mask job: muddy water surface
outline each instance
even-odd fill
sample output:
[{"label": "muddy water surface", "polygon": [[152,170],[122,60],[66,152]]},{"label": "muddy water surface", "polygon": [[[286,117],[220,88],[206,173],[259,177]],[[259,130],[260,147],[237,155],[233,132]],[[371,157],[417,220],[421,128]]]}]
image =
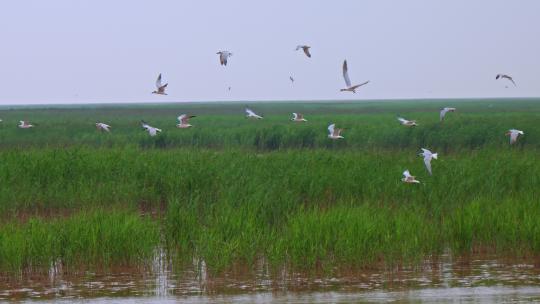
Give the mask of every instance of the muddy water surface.
[{"label": "muddy water surface", "polygon": [[28,275],[0,278],[0,300],[67,302],[88,300],[104,303],[156,303],[173,302],[200,303],[323,303],[380,302],[462,302],[479,303],[531,301],[540,303],[540,268],[531,261],[504,260],[491,257],[480,257],[454,260],[448,256],[443,256],[436,262],[427,263],[420,269],[362,270],[339,275],[329,275],[289,272],[285,269],[271,274],[263,262],[256,266],[254,271],[233,271],[214,277],[209,275],[203,261],[194,261],[192,265],[179,270],[173,268],[161,258],[156,258],[151,270],[146,271],[124,270],[109,274],[86,272],[76,275],[66,275],[53,266],[47,275]]}]

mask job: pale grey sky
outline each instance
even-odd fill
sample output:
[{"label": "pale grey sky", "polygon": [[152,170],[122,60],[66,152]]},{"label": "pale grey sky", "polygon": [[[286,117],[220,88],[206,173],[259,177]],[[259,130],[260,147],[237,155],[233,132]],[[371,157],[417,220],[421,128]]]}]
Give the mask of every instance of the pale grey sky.
[{"label": "pale grey sky", "polygon": [[[403,98],[505,97],[540,97],[539,73],[540,69],[540,0],[457,0],[439,1],[427,0],[317,1],[309,0],[276,1],[86,0],[18,0],[3,2],[0,6],[0,36],[2,40],[0,51],[0,104],[44,103],[127,102],[168,102],[225,100],[370,99]],[[355,94],[338,91],[345,86],[340,69],[344,59],[348,60],[350,78],[353,83],[372,81]],[[155,79],[160,71],[168,85],[168,96],[152,95]],[[234,52],[227,67],[221,67],[216,53],[220,49]],[[495,81],[496,73],[506,73],[513,76],[518,86],[505,88],[506,81]],[[312,59],[294,51],[297,44],[311,45]],[[288,79],[291,74],[296,80],[293,86]]]}]

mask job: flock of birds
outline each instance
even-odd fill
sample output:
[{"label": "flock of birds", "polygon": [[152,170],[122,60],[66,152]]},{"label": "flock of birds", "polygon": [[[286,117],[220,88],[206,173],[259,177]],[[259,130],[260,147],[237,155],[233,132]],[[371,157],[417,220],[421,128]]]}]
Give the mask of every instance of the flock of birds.
[{"label": "flock of birds", "polygon": [[[353,86],[349,77],[348,70],[347,60],[344,60],[342,67],[342,72],[346,87],[339,91],[356,93],[356,90],[370,82],[369,80]],[[438,154],[434,153],[427,149],[421,148],[422,152],[418,156],[422,156],[426,169],[431,176],[432,174],[431,160],[438,158]],[[337,128],[333,122],[328,127],[328,138],[334,140],[345,139],[341,134],[343,129]],[[182,129],[193,127],[189,122],[191,118],[196,116],[183,114],[177,117],[177,122],[176,127]],[[166,90],[168,83],[163,84],[161,74],[159,74],[155,84],[157,89],[151,93],[161,95],[167,95]],[[141,127],[151,136],[155,136],[163,130],[154,127],[141,120]],[[231,51],[220,51],[215,54],[219,55],[219,61],[222,66],[227,66],[228,60],[233,54]],[[524,135],[523,131],[515,129],[511,129],[507,131],[506,135],[510,137],[510,144],[514,144],[520,135]],[[421,183],[406,169],[401,180],[406,183]],[[402,126],[409,127],[414,127],[419,125],[415,120],[409,120],[399,116],[397,119]],[[246,118],[255,119],[262,119],[264,117],[245,107]],[[301,113],[292,113],[291,121],[301,123],[307,121]],[[298,45],[295,51],[302,50],[307,57],[311,58],[310,46],[306,45]],[[447,113],[456,111],[456,108],[446,107],[440,110],[440,121],[443,121]],[[96,122],[96,127],[99,131],[110,132],[111,126],[101,122]],[[516,84],[511,76],[504,74],[497,74],[495,80],[505,79],[511,82],[515,87]],[[28,129],[34,127],[29,121],[20,121],[18,127],[22,129]],[[294,83],[295,79],[290,75],[289,80]]]}]

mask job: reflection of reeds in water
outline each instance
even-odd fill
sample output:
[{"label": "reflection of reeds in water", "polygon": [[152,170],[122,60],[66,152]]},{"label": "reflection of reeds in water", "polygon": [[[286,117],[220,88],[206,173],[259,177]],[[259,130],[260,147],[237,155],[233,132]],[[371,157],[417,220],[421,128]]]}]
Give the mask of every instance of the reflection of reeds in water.
[{"label": "reflection of reeds in water", "polygon": [[166,297],[170,295],[171,286],[169,286],[171,269],[171,264],[168,256],[165,250],[162,246],[158,246],[155,250],[152,264],[152,268],[151,272],[155,277],[155,295],[159,297]]}]

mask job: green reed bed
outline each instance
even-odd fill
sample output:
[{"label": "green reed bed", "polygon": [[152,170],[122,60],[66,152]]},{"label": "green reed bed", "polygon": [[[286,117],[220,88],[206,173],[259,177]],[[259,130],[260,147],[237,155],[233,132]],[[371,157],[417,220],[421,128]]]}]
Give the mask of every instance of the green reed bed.
[{"label": "green reed bed", "polygon": [[[99,148],[110,147],[170,148],[241,149],[264,151],[283,149],[402,149],[429,146],[444,151],[468,150],[487,147],[500,149],[508,147],[508,138],[503,135],[509,128],[517,128],[525,131],[526,135],[520,142],[520,146],[540,148],[540,102],[536,100],[521,101],[517,100],[500,100],[470,101],[449,100],[437,101],[330,103],[258,103],[250,106],[265,116],[263,120],[251,121],[244,118],[244,104],[181,104],[146,106],[125,106],[0,110],[0,149],[38,147],[90,146]],[[346,129],[343,134],[347,139],[338,143],[327,140],[327,127],[331,123]],[[176,118],[181,112],[198,116],[191,121],[195,128],[180,130],[175,128]],[[140,127],[141,118],[164,130],[160,136],[151,139]],[[396,120],[397,115],[420,122],[417,128],[403,128]],[[455,106],[458,110],[454,113],[449,113],[444,123],[439,123],[439,109],[445,106]],[[110,124],[113,128],[111,134],[103,134],[95,130],[94,123],[99,121]],[[294,123],[290,121],[291,111],[306,114],[307,123]],[[30,120],[37,126],[33,129],[21,130],[15,127],[20,119]]]},{"label": "green reed bed", "polygon": [[[433,161],[433,176],[428,175],[416,149],[397,151],[359,151],[295,150],[266,153],[248,153],[244,151],[178,150],[162,150],[72,148],[63,150],[49,149],[0,152],[0,178],[5,186],[0,189],[0,209],[4,215],[14,212],[54,209],[67,209],[117,205],[137,208],[142,203],[157,206],[173,198],[185,203],[191,200],[198,202],[205,211],[225,203],[235,206],[248,205],[268,212],[265,222],[276,223],[283,219],[283,215],[302,206],[332,206],[336,201],[379,202],[392,206],[415,202],[429,210],[454,208],[471,199],[482,198],[499,200],[506,197],[517,198],[536,192],[540,179],[540,168],[537,151],[517,149],[493,149],[440,155],[440,159]],[[410,169],[423,183],[415,186],[402,184],[400,178],[404,169]]]},{"label": "green reed bed", "polygon": [[[61,260],[70,267],[145,263],[150,259],[154,248],[162,246],[179,259],[202,258],[212,270],[218,271],[237,263],[251,263],[263,257],[276,266],[286,265],[311,269],[318,267],[358,267],[384,264],[413,263],[449,249],[455,254],[465,254],[480,250],[515,255],[540,255],[540,249],[540,161],[540,105],[535,102],[510,103],[485,101],[471,104],[445,101],[436,103],[286,104],[253,106],[266,116],[263,121],[248,121],[242,117],[243,105],[207,105],[31,110],[1,111],[0,150],[0,270],[47,269],[53,261]],[[422,146],[439,153],[440,159],[432,161],[434,176],[428,175],[418,154]],[[191,130],[174,129],[175,115],[185,112],[198,115]],[[326,139],[326,126],[331,122],[346,128],[343,142]],[[152,139],[138,127],[139,118],[165,130]],[[510,128],[523,129],[526,135],[511,147],[503,133]],[[438,122],[438,108],[449,105],[459,107],[443,124]],[[420,126],[411,129],[400,126],[395,119],[397,114],[420,121]],[[417,185],[403,184],[399,179],[406,168],[423,183]],[[287,120],[291,111],[303,112],[310,122],[296,125]],[[93,124],[96,120],[113,124],[113,132],[109,134],[95,132]],[[17,119],[36,121],[36,129],[20,130],[13,126]]]},{"label": "green reed bed", "polygon": [[159,232],[157,223],[146,218],[142,218],[137,215],[119,211],[113,212],[97,211],[79,213],[71,216],[51,219],[37,217],[21,223],[16,220],[0,224],[0,272],[19,272],[24,271],[39,272],[46,271],[56,262],[61,263],[65,271],[76,270],[80,267],[106,268],[113,265],[117,265],[137,267],[144,266],[152,257],[154,250],[159,243]]}]

